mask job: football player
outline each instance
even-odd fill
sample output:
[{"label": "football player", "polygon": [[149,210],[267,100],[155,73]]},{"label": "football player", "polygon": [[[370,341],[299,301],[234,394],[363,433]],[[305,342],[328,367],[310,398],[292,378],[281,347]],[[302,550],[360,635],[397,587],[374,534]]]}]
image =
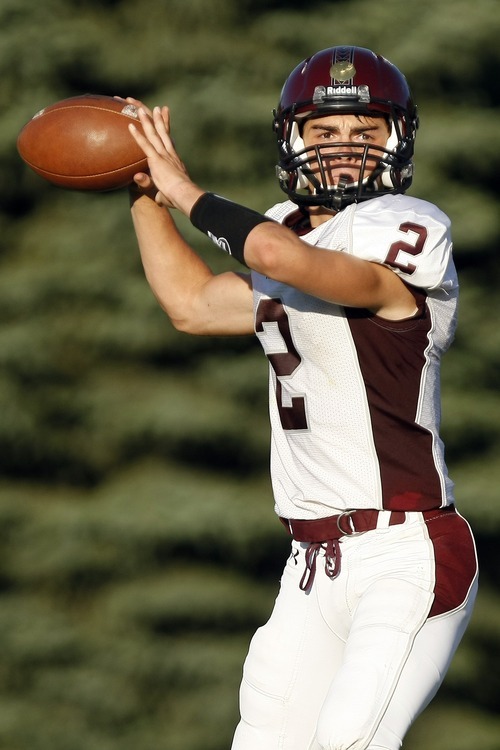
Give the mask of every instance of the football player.
[{"label": "football player", "polygon": [[[292,552],[284,568],[279,595],[269,621],[254,635],[245,664],[240,697],[241,719],[234,736],[234,750],[398,750],[410,725],[437,692],[471,615],[477,584],[476,554],[469,523],[457,512],[440,436],[440,361],[454,335],[458,289],[448,218],[435,205],[405,194],[411,183],[417,112],[405,77],[390,61],[362,47],[340,46],[322,50],[300,63],[287,78],[273,119],[279,150],[278,181],[288,198],[262,215],[193,184],[172,142],[168,107],[147,108],[138,101],[144,134],[130,127],[148,159],[149,173],[137,173],[132,194],[132,215],[147,279],[176,328],[194,334],[257,334],[270,365],[271,470],[276,511],[291,536]],[[215,275],[184,239],[171,216],[173,207],[190,218],[193,224],[248,268]]]}]

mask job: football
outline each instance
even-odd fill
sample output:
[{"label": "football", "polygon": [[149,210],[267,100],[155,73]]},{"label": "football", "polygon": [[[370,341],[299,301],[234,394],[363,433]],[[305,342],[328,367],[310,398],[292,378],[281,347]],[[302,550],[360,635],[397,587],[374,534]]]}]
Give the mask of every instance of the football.
[{"label": "football", "polygon": [[135,106],[109,96],[87,94],[62,100],[44,108],[33,116],[20,131],[17,141],[18,152],[25,163],[39,175],[51,183],[60,187],[74,190],[103,191],[119,189],[131,183],[135,173],[147,170],[147,160],[127,128],[132,121],[142,130]]}]

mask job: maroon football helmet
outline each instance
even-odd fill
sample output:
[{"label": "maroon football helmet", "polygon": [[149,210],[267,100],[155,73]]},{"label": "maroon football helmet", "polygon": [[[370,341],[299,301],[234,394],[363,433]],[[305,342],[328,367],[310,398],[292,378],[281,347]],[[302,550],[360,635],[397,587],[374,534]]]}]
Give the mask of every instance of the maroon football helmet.
[{"label": "maroon football helmet", "polygon": [[[277,135],[280,159],[276,169],[281,188],[299,205],[321,205],[338,210],[352,203],[376,197],[382,193],[404,193],[412,183],[412,160],[418,117],[406,79],[394,64],[364,47],[340,46],[322,50],[300,63],[290,74],[284,85],[278,106],[274,113],[274,128]],[[385,148],[368,144],[336,143],[336,159],[349,156],[352,160],[354,146],[360,170],[358,182],[339,179],[335,185],[329,184],[328,170],[321,166],[332,152],[332,146],[318,145],[305,149],[302,137],[302,125],[306,119],[336,114],[350,114],[385,117],[391,131]],[[312,170],[310,166],[311,161],[320,167]],[[373,166],[367,169],[367,160]]]}]

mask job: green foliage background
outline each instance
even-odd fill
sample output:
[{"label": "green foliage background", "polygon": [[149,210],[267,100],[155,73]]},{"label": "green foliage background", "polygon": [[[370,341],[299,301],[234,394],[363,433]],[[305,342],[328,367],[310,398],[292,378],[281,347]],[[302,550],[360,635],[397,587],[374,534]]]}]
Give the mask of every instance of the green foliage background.
[{"label": "green foliage background", "polygon": [[[420,108],[422,124],[417,143],[417,171],[412,193],[438,203],[452,218],[462,291],[461,319],[456,342],[445,361],[443,428],[459,506],[475,527],[482,568],[482,587],[474,618],[439,697],[407,737],[408,750],[500,749],[500,581],[497,552],[500,535],[500,462],[498,209],[500,69],[498,0],[340,1],[305,3],[267,0],[0,0],[0,645],[0,747],[9,750],[219,750],[229,747],[237,713],[237,693],[242,663],[252,631],[268,617],[288,543],[273,514],[267,463],[266,365],[253,339],[195,339],[175,332],[155,303],[143,277],[129,217],[126,191],[97,195],[65,192],[47,185],[23,166],[14,147],[18,130],[37,110],[58,99],[87,92],[138,96],[149,104],[170,103],[177,145],[199,183],[260,210],[283,198],[274,179],[275,146],[271,129],[271,112],[287,72],[307,54],[334,44],[352,43],[377,49],[406,71]],[[217,270],[233,266],[184,222],[185,233]]]}]

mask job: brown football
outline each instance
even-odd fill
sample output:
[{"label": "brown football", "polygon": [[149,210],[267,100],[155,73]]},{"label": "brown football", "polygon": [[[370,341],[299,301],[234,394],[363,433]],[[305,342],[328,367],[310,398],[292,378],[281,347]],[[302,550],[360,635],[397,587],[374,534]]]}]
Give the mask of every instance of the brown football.
[{"label": "brown football", "polygon": [[147,170],[147,160],[127,128],[132,121],[142,130],[138,120],[136,108],[132,105],[109,96],[87,94],[62,100],[44,108],[33,116],[20,132],[17,141],[18,152],[27,165],[46,180],[60,187],[77,190],[98,191],[114,190],[130,184],[135,173]]}]

